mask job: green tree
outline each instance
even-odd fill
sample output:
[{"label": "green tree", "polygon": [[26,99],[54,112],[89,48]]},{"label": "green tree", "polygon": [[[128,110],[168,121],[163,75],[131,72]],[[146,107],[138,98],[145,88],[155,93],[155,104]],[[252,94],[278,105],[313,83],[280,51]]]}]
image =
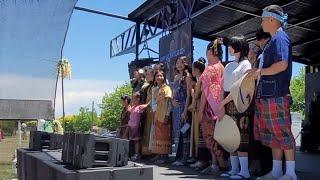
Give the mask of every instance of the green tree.
[{"label": "green tree", "polygon": [[74,127],[75,131],[78,132],[86,132],[90,130],[92,126],[97,124],[98,122],[98,118],[96,113],[94,111],[93,116],[93,120],[92,117],[92,111],[88,111],[90,110],[86,107],[81,107],[79,111],[79,114],[75,116]]},{"label": "green tree", "polygon": [[88,132],[91,128],[91,127],[95,125],[99,125],[99,119],[96,112],[95,112],[89,111],[90,110],[86,107],[82,107],[79,109],[79,113],[76,115],[71,115],[65,116],[65,122],[62,122],[62,117],[58,119],[61,121],[62,126],[64,126],[64,123],[65,123],[65,131],[68,132]]},{"label": "green tree", "polygon": [[100,105],[101,111],[101,126],[108,129],[109,130],[114,131],[119,126],[120,120],[121,109],[120,102],[120,97],[125,94],[130,95],[132,91],[132,89],[130,83],[126,82],[126,83],[122,85],[115,88],[113,92],[105,95],[102,100],[102,104]]},{"label": "green tree", "polygon": [[295,112],[299,112],[303,114],[304,114],[305,100],[305,72],[303,68],[301,68],[298,75],[293,77],[291,81],[290,87],[290,91],[292,96],[293,102],[291,106],[291,111]]},{"label": "green tree", "polygon": [[75,132],[74,125],[76,117],[76,115],[66,115],[63,122],[62,118],[63,119],[61,116],[58,120],[61,122],[62,127],[63,127],[65,132]]}]

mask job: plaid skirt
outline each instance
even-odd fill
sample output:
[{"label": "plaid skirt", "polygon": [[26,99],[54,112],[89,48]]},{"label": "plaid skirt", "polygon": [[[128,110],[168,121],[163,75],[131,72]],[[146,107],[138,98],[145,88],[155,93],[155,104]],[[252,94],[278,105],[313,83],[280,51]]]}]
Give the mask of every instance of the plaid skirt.
[{"label": "plaid skirt", "polygon": [[291,129],[291,120],[289,102],[290,104],[290,97],[286,96],[282,97],[263,99],[255,99],[255,105],[256,109],[254,119],[254,135],[255,139],[261,141],[263,145],[284,150],[293,149],[295,148],[295,141]]}]

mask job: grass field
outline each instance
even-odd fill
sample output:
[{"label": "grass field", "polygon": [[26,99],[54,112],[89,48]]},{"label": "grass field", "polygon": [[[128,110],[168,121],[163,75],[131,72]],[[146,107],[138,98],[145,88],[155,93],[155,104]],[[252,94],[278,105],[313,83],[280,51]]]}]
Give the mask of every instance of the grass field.
[{"label": "grass field", "polygon": [[[18,140],[18,135],[14,136],[12,136],[10,137],[6,136],[0,143],[0,180],[10,180],[14,178],[14,174],[12,168],[12,162],[14,158],[15,151],[18,147],[19,149]],[[27,140],[22,140],[22,144],[21,147],[28,147],[29,138],[25,139]]]},{"label": "grass field", "polygon": [[0,164],[0,180],[10,180],[14,178],[15,178],[13,172],[12,168],[12,164]]},{"label": "grass field", "polygon": [[[18,147],[19,149],[18,139],[18,135],[14,136],[5,136],[5,139],[1,140],[0,145],[0,164],[11,164],[11,163],[14,158],[15,151]],[[28,147],[29,139],[27,136],[26,140],[22,140],[21,148],[22,147]]]}]

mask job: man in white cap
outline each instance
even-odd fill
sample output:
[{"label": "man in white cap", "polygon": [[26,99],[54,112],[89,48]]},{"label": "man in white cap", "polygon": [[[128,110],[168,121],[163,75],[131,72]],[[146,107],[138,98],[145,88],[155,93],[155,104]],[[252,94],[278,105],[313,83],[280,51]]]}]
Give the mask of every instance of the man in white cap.
[{"label": "man in white cap", "polygon": [[[262,20],[261,25],[264,31],[271,34],[271,38],[264,50],[258,67],[249,71],[249,75],[250,75],[258,79],[258,88],[255,103],[256,108],[254,122],[254,133],[255,139],[261,141],[263,145],[270,147],[272,149],[273,161],[272,171],[257,179],[291,179],[296,180],[297,178],[295,171],[295,141],[291,131],[290,100],[289,91],[290,81],[292,73],[292,47],[288,36],[283,29],[287,22],[287,14],[284,14],[282,8],[276,5],[270,5],[263,9]],[[281,159],[284,153],[286,160],[286,171],[283,176]]]}]

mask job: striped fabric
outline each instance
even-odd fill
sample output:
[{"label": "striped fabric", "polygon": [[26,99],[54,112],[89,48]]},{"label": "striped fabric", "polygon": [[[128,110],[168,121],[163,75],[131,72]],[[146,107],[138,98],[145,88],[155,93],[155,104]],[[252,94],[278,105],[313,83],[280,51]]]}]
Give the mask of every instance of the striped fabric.
[{"label": "striped fabric", "polygon": [[[235,121],[239,129],[241,137],[241,140],[240,145],[237,151],[244,152],[248,152],[249,150],[249,144],[252,137],[253,115],[253,111],[254,111],[252,103],[250,106],[245,112],[241,113],[238,112],[236,107],[234,103],[234,101],[231,101],[225,105],[225,110],[226,114],[233,118]],[[227,97],[229,94],[229,92],[225,92],[224,96]]]}]

